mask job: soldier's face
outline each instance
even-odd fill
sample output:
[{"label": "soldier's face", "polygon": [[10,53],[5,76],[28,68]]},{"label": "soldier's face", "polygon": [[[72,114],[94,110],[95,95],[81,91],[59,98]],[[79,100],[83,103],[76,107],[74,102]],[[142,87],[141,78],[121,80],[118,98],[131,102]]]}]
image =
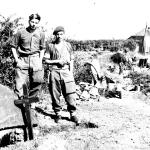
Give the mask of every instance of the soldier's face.
[{"label": "soldier's face", "polygon": [[39,23],[39,20],[37,19],[33,19],[29,21],[29,24],[30,28],[34,30],[35,29],[36,29]]},{"label": "soldier's face", "polygon": [[56,36],[56,40],[58,41],[62,41],[64,38],[64,32],[62,31],[58,32],[57,33],[55,36]]}]

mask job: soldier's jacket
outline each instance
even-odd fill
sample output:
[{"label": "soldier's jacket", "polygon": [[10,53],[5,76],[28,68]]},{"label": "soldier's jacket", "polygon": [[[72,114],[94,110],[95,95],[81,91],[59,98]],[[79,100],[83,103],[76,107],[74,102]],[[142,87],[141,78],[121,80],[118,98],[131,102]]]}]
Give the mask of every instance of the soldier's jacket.
[{"label": "soldier's jacket", "polygon": [[39,57],[41,56],[39,55],[41,50],[45,49],[45,34],[38,28],[33,32],[30,31],[29,28],[23,28],[19,30],[17,30],[19,31],[15,34],[13,39],[11,43],[11,46],[15,48],[17,51],[20,61],[21,66],[17,66],[20,67],[22,69],[29,69],[27,68],[31,67],[35,70],[41,69],[42,61],[40,61]]},{"label": "soldier's jacket", "polygon": [[47,44],[46,49],[45,55],[51,60],[55,60],[60,59],[58,60],[63,59],[65,61],[70,61],[71,59],[71,54],[72,48],[70,44],[70,43],[63,41],[62,45],[61,43],[61,48],[57,48],[57,44],[53,43],[55,44],[51,43]]},{"label": "soldier's jacket", "polygon": [[[56,65],[49,65],[49,75],[50,77],[48,82],[51,83],[57,78],[57,80],[61,80],[65,82],[64,83],[65,87],[64,88],[68,94],[70,93],[74,93],[76,89],[74,80],[73,73],[74,72],[70,71],[69,66],[71,59],[71,54],[72,48],[69,42],[63,41],[61,47],[57,47],[57,44],[53,44],[51,43],[46,46],[46,50],[45,55],[44,57],[49,59],[52,60],[63,60],[63,62],[67,63],[68,61],[68,65],[63,66],[65,67],[60,67]],[[59,73],[59,77],[57,76]]]}]

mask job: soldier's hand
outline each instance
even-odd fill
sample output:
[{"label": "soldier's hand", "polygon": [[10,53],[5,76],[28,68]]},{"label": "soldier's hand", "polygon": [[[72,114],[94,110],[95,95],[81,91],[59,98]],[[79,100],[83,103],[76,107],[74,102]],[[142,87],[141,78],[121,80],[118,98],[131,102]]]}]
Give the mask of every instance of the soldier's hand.
[{"label": "soldier's hand", "polygon": [[65,64],[66,63],[62,60],[60,60],[58,64],[59,67],[63,67]]}]

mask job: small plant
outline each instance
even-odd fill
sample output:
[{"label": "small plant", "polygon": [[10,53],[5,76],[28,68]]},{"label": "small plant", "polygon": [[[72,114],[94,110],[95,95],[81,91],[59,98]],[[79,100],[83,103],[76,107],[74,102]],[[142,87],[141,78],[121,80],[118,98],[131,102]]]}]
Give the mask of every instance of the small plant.
[{"label": "small plant", "polygon": [[21,18],[17,18],[12,20],[12,17],[5,18],[4,16],[0,15],[1,19],[0,17],[0,83],[7,86],[12,87],[13,87],[14,83],[14,74],[15,76],[14,67],[14,60],[12,56],[11,48],[10,44],[12,40],[13,36],[14,33],[16,29],[20,26],[22,26],[22,24],[19,24],[19,22]]},{"label": "small plant", "polygon": [[126,48],[127,48],[131,51],[134,51],[136,47],[136,42],[134,40],[130,39],[127,40],[126,39],[123,43],[123,47]]},{"label": "small plant", "polygon": [[77,84],[80,82],[87,82],[91,83],[92,79],[92,75],[91,71],[89,67],[84,66],[85,62],[86,62],[90,61],[91,57],[90,51],[88,54],[88,52],[76,51],[78,52],[74,52],[74,58],[75,56],[74,61],[74,77]]}]

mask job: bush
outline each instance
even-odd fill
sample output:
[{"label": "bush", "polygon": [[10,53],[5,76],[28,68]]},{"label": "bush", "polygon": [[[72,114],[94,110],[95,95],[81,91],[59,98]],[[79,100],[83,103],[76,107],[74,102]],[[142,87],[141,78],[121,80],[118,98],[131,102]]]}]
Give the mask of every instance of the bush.
[{"label": "bush", "polygon": [[12,19],[11,17],[5,18],[4,16],[0,15],[1,18],[0,23],[0,61],[1,59],[0,66],[0,83],[7,86],[12,87],[13,87],[14,83],[14,76],[15,74],[13,65],[14,63],[14,61],[11,50],[10,43],[12,39],[14,33],[17,28],[18,27],[20,26],[19,22],[21,18],[18,18],[11,20]]},{"label": "bush", "polygon": [[91,40],[79,41],[75,40],[67,39],[68,42],[70,42],[72,46],[74,51],[85,51],[89,52],[87,51],[95,49],[99,49],[103,48],[104,50],[108,50],[108,49],[112,51],[118,51],[120,48],[122,44],[123,40]]},{"label": "bush", "polygon": [[90,68],[88,66],[84,66],[85,61],[86,62],[89,62],[91,60],[92,56],[92,52],[85,52],[81,51],[77,51],[75,52],[74,53],[74,76],[76,84],[78,84],[80,82],[86,82],[91,83],[92,79],[92,74]]},{"label": "bush", "polygon": [[123,46],[124,48],[128,48],[130,51],[134,51],[136,47],[136,42],[134,40],[130,39],[127,40],[123,42]]}]

